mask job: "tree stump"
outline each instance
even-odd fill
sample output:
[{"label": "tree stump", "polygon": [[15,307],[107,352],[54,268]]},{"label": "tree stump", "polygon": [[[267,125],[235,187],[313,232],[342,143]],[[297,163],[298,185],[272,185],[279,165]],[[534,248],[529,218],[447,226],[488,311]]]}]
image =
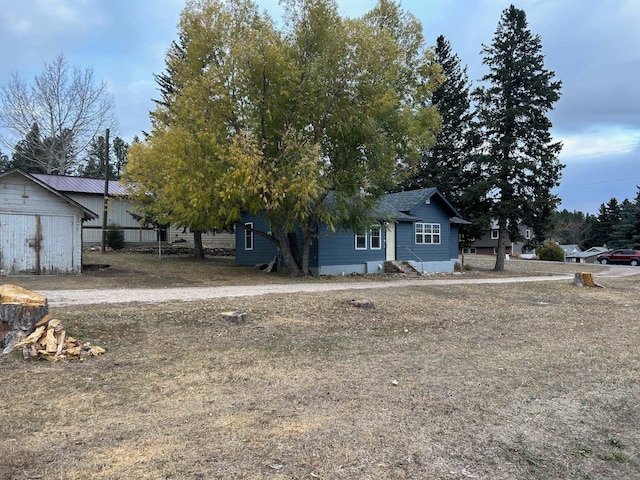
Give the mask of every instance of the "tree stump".
[{"label": "tree stump", "polygon": [[575,273],[574,278],[574,284],[581,287],[602,287],[602,285],[598,284],[594,279],[592,272],[582,272],[580,273]]},{"label": "tree stump", "polygon": [[222,312],[221,315],[222,318],[233,323],[243,323],[245,322],[247,317],[247,313],[246,312],[236,311],[229,311],[227,312]]},{"label": "tree stump", "polygon": [[372,301],[366,300],[359,300],[353,299],[346,302],[349,304],[353,306],[358,308],[371,309],[375,309],[375,305]]},{"label": "tree stump", "polygon": [[46,297],[31,291],[15,285],[6,284],[0,286],[0,349],[4,355],[12,351],[14,344],[18,343],[34,331],[37,323],[48,314],[48,306]]}]

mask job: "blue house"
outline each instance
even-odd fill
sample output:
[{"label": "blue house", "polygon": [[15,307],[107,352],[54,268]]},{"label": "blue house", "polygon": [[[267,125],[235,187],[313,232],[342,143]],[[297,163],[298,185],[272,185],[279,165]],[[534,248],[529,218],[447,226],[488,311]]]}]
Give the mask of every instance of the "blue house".
[{"label": "blue house", "polygon": [[[384,195],[380,202],[375,216],[380,219],[365,232],[333,231],[325,225],[319,225],[317,237],[311,247],[309,266],[314,275],[339,275],[355,273],[366,274],[381,273],[385,272],[385,262],[408,262],[419,272],[452,272],[458,260],[458,225],[470,223],[461,218],[459,212],[435,187]],[[262,217],[246,215],[236,231],[236,264],[241,265],[253,265],[269,263],[274,259],[279,260],[276,244],[252,231],[270,232],[270,227]]]}]

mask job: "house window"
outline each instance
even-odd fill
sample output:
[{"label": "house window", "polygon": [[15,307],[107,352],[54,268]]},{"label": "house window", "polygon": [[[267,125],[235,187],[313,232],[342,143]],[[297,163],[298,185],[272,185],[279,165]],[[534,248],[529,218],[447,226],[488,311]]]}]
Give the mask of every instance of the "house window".
[{"label": "house window", "polygon": [[531,238],[531,231],[530,229],[526,229],[525,234],[525,238],[526,240],[530,240]]},{"label": "house window", "polygon": [[245,250],[253,250],[254,240],[253,231],[253,222],[248,222],[250,223],[245,223]]},{"label": "house window", "polygon": [[440,231],[440,224],[420,223],[415,223],[415,244],[440,244],[441,240]]},{"label": "house window", "polygon": [[363,250],[367,249],[367,237],[366,233],[356,233],[355,236],[355,249],[358,250]]},{"label": "house window", "polygon": [[463,249],[463,253],[468,254],[476,254],[476,248],[474,247],[466,247],[464,248]]},{"label": "house window", "polygon": [[374,226],[372,226],[370,230],[370,248],[373,249],[381,249],[381,227],[378,225]]},{"label": "house window", "polygon": [[491,239],[499,239],[499,230],[492,230],[491,233]]}]

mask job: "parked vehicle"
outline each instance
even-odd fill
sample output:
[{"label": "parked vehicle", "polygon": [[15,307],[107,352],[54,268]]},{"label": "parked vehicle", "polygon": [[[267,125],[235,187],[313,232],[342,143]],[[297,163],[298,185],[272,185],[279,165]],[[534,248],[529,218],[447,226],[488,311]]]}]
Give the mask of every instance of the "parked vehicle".
[{"label": "parked vehicle", "polygon": [[603,265],[608,263],[615,264],[628,264],[632,266],[636,266],[640,265],[640,250],[619,249],[611,252],[601,254],[597,256],[597,261]]}]

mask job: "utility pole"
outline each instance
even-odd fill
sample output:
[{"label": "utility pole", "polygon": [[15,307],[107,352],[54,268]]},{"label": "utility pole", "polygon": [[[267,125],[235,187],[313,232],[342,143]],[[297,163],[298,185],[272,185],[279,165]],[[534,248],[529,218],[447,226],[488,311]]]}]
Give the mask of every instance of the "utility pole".
[{"label": "utility pole", "polygon": [[103,214],[102,221],[102,235],[101,252],[106,253],[107,225],[108,202],[109,184],[109,129],[107,128],[105,132],[104,151],[104,163],[105,167],[104,175],[105,179],[104,190]]}]

